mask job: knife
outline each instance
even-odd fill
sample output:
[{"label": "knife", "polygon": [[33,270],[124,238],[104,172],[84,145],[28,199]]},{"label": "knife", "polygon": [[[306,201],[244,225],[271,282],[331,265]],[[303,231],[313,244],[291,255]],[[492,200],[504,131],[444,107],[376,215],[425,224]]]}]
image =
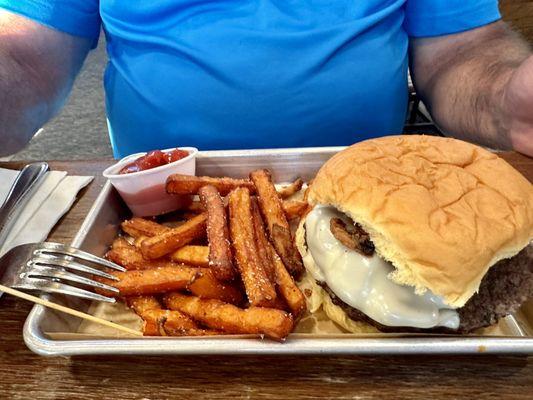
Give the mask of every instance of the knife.
[{"label": "knife", "polygon": [[17,176],[4,202],[0,208],[0,252],[4,245],[10,231],[24,207],[32,196],[37,190],[43,181],[46,174],[49,170],[49,165],[45,162],[37,162],[26,165]]}]

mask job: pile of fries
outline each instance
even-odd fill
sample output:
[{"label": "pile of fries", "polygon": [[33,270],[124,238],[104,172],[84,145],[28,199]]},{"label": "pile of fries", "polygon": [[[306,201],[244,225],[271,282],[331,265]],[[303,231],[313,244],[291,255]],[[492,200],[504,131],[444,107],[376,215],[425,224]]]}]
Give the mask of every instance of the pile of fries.
[{"label": "pile of fries", "polygon": [[286,338],[306,309],[305,298],[295,282],[303,272],[303,264],[292,237],[289,221],[301,217],[307,210],[307,202],[285,200],[301,190],[303,183],[301,178],[277,192],[268,170],[252,171],[249,179],[220,178],[171,175],[166,182],[167,193],[189,196],[191,200],[185,209],[179,211],[180,223],[172,227],[147,219],[135,217],[122,223],[123,234],[116,239],[107,254],[108,259],[125,267],[127,272],[114,272],[119,281],[105,281],[120,290],[120,298],[144,320],[143,334],[148,335],[182,336],[236,334],[258,334],[277,340]]}]

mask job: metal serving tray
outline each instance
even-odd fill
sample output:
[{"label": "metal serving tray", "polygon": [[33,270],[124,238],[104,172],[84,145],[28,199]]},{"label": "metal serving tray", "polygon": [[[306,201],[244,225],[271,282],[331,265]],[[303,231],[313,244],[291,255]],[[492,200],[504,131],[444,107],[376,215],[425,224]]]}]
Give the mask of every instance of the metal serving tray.
[{"label": "metal serving tray", "polygon": [[[38,305],[34,306],[25,323],[23,334],[27,346],[39,355],[127,354],[331,354],[421,354],[512,353],[533,354],[533,313],[531,303],[519,313],[500,322],[499,330],[506,336],[446,336],[368,337],[352,335],[320,336],[293,334],[283,343],[255,338],[232,337],[178,338],[149,338],[83,339],[57,340],[46,333],[56,332],[75,333],[80,323],[76,318],[60,314]],[[284,182],[299,176],[306,180],[312,178],[321,165],[341,148],[320,148],[202,152],[197,159],[197,173],[201,175],[243,177],[256,168],[269,168],[274,174],[275,181]],[[72,244],[96,255],[103,255],[119,230],[119,223],[130,216],[130,212],[112,186],[107,182],[94,204]],[[78,309],[88,310],[89,302],[79,301],[75,305]],[[64,304],[67,299],[57,295],[53,300]]]}]

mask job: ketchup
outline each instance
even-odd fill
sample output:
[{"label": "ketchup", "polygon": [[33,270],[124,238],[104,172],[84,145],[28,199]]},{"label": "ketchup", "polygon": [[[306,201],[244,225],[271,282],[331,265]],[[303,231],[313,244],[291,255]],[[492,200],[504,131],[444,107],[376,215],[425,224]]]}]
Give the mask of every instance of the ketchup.
[{"label": "ketchup", "polygon": [[125,166],[120,170],[119,174],[127,174],[151,169],[177,161],[186,157],[189,155],[188,151],[182,150],[177,148],[167,152],[163,152],[159,150],[153,150],[129,164]]}]

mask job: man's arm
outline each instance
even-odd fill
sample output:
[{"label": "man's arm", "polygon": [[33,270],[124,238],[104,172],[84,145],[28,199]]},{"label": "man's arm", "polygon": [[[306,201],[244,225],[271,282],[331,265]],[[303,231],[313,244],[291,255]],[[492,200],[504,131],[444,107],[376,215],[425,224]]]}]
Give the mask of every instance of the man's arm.
[{"label": "man's arm", "polygon": [[495,148],[508,149],[512,148],[533,157],[533,58],[527,43],[500,21],[480,28],[456,34],[430,38],[412,39],[410,45],[411,69],[415,86],[420,96],[429,109],[435,121],[444,132],[452,136],[475,142]]},{"label": "man's arm", "polygon": [[58,112],[67,96],[86,56],[91,46],[91,40],[62,33],[25,18],[0,9],[0,156],[11,154],[23,148],[39,128]]}]

